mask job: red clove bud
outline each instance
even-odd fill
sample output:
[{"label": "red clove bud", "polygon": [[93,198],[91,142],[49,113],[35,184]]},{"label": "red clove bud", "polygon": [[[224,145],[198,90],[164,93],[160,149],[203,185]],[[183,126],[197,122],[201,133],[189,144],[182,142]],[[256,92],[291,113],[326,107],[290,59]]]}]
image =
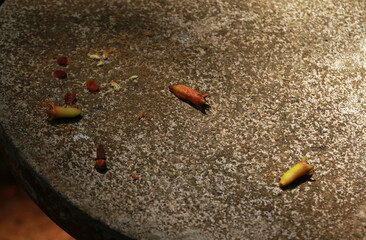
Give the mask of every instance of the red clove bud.
[{"label": "red clove bud", "polygon": [[100,171],[104,171],[106,168],[106,160],[102,159],[97,159],[95,164],[95,168]]},{"label": "red clove bud", "polygon": [[103,145],[98,145],[96,155],[96,159],[95,168],[100,171],[105,171],[106,169],[106,160],[105,151]]},{"label": "red clove bud", "polygon": [[98,145],[97,150],[97,154],[96,158],[99,159],[106,159],[105,155],[105,151],[103,145],[99,144],[101,145]]}]

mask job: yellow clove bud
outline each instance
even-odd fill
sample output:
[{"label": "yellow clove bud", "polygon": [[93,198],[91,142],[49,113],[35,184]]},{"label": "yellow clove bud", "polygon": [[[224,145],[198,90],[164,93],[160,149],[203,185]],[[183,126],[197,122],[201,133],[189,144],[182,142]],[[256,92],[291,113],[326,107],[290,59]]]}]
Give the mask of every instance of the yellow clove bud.
[{"label": "yellow clove bud", "polygon": [[313,173],[314,166],[307,163],[306,162],[307,158],[305,155],[302,160],[285,173],[282,177],[280,183],[279,182],[280,187],[283,187],[291,183],[297,179],[305,175],[312,175]]},{"label": "yellow clove bud", "polygon": [[52,121],[50,120],[61,118],[73,118],[78,116],[82,113],[81,109],[75,108],[70,108],[60,107],[55,105],[51,102],[48,102],[43,105],[46,107],[45,113],[49,116],[48,120]]}]

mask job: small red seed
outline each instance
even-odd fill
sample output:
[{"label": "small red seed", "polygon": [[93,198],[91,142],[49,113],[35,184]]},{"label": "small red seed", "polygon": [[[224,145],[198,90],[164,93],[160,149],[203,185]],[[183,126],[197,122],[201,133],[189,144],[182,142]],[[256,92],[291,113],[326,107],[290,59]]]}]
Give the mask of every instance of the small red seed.
[{"label": "small red seed", "polygon": [[57,63],[61,66],[66,67],[68,64],[68,59],[66,57],[62,56],[57,58]]},{"label": "small red seed", "polygon": [[53,76],[58,78],[63,79],[67,78],[67,73],[65,71],[61,70],[56,70],[55,72],[54,70]]},{"label": "small red seed", "polygon": [[71,104],[75,102],[76,102],[76,94],[74,93],[67,93],[64,97],[65,103],[67,104]]},{"label": "small red seed", "polygon": [[86,83],[86,85],[89,91],[91,92],[95,92],[99,91],[99,85],[96,81],[90,80],[89,79]]}]

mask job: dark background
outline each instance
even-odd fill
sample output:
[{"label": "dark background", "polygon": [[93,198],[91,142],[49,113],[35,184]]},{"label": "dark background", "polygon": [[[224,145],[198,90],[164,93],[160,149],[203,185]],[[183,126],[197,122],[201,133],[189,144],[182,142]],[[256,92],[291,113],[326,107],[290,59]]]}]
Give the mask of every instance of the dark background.
[{"label": "dark background", "polygon": [[0,153],[0,207],[1,211],[0,218],[0,239],[3,240],[52,240],[72,240],[73,238],[56,225],[53,221],[49,219],[27,195],[22,188],[13,177],[10,170],[5,162],[4,158]]}]

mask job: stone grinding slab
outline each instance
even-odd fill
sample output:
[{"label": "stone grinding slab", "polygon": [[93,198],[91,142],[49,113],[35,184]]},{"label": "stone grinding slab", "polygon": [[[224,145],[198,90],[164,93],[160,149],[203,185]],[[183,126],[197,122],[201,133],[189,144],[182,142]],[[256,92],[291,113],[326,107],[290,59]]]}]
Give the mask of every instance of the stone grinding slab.
[{"label": "stone grinding slab", "polygon": [[[242,239],[362,239],[366,233],[365,178],[366,174],[365,95],[366,42],[365,25],[366,2],[349,0],[337,1],[233,1],[140,1],[55,1],[16,0],[5,2],[0,8],[1,140],[3,151],[13,158],[11,164],[30,195],[52,219],[77,238],[92,239]],[[76,92],[77,102],[83,111],[82,119],[48,122],[42,104],[48,100],[65,107],[63,96],[68,92]],[[280,176],[304,156],[317,168],[312,181],[301,181],[285,190],[278,188]],[[202,93],[209,93],[211,108],[204,114],[171,94],[167,86],[178,83],[187,85]],[[106,151],[108,171],[102,175],[94,169],[96,146],[103,143]],[[96,54],[105,49],[119,49],[109,55],[102,65],[88,57],[88,53]],[[89,93],[84,84],[87,79],[100,82],[100,91],[95,94]],[[64,69],[68,75],[67,79],[57,79],[51,75],[55,69]],[[65,56],[70,60],[67,67],[57,66],[57,56]],[[122,87],[116,92],[109,83],[113,80]],[[147,118],[137,119],[143,110]]]}]

